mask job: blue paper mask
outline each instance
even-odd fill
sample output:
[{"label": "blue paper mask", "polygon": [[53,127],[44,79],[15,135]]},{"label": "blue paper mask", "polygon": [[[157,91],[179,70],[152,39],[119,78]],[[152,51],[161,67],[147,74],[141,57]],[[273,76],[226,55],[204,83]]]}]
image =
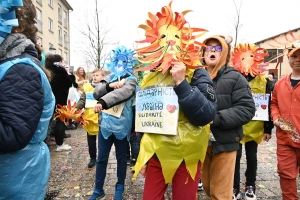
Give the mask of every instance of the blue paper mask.
[{"label": "blue paper mask", "polygon": [[107,63],[106,65],[108,70],[113,73],[111,76],[111,81],[118,80],[116,79],[120,80],[120,76],[121,77],[127,74],[132,75],[133,71],[132,67],[138,63],[133,56],[135,55],[135,52],[134,51],[123,46],[121,46],[116,49],[111,51],[110,58],[111,63]]}]

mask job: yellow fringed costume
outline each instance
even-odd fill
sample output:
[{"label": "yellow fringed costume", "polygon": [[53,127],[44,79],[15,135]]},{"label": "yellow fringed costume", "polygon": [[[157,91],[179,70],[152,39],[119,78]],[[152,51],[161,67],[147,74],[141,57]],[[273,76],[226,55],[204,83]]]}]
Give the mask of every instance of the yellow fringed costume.
[{"label": "yellow fringed costume", "polygon": [[[98,114],[94,112],[94,108],[86,108],[84,112],[83,119],[86,121],[88,121],[88,125],[84,127],[83,128],[87,131],[89,135],[97,135],[99,131],[98,120]],[[85,95],[88,92],[94,92],[94,88],[90,83],[87,83],[83,84],[83,88]]]},{"label": "yellow fringed costume", "polygon": [[[250,122],[243,126],[244,136],[240,143],[243,144],[246,142],[252,141],[253,139],[256,143],[260,144],[262,141],[262,140],[264,133],[264,121],[259,121],[251,120]],[[253,94],[258,93],[264,94],[266,93],[266,89],[267,81],[264,76],[256,76],[254,79],[249,82],[249,85],[251,89]]]},{"label": "yellow fringed costume", "polygon": [[[179,108],[178,129],[178,133],[176,136],[162,135],[158,134],[144,133],[140,145],[140,152],[136,164],[134,168],[135,172],[133,176],[135,179],[143,165],[155,154],[157,155],[162,167],[162,171],[166,184],[171,183],[174,175],[180,164],[184,161],[187,169],[194,181],[197,170],[197,166],[199,161],[203,162],[204,160],[208,144],[210,130],[209,125],[198,127],[191,124]],[[164,74],[160,72],[152,72],[145,76],[140,89],[150,86],[154,86],[159,84],[166,85],[173,85],[173,82],[169,72]],[[188,82],[189,82],[194,73],[194,69],[187,69],[186,72]]]}]

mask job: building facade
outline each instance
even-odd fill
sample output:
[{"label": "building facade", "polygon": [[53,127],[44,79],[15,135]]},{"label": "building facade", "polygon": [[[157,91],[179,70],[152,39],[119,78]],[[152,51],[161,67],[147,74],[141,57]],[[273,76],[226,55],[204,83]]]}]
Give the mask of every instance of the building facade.
[{"label": "building facade", "polygon": [[45,52],[49,52],[61,55],[63,57],[66,64],[70,64],[70,33],[69,16],[69,12],[73,10],[69,3],[65,0],[32,0],[32,1],[36,7],[37,13],[37,19],[38,35],[37,33],[38,38],[38,42],[41,46]]},{"label": "building facade", "polygon": [[265,59],[265,63],[271,61],[268,68],[270,73],[272,73],[278,77],[279,78],[291,72],[291,69],[289,65],[287,56],[284,56],[280,58],[274,59],[275,58],[282,53],[285,48],[290,46],[290,43],[294,41],[295,39],[299,39],[300,37],[300,27],[295,29],[294,29],[265,39],[257,42],[255,44],[260,47],[264,48],[268,50],[269,55],[270,56]]}]

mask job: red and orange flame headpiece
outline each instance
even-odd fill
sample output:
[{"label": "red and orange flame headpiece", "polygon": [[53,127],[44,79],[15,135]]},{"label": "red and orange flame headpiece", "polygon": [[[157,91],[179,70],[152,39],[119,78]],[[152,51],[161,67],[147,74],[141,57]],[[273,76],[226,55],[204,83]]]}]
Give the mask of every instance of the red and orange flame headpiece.
[{"label": "red and orange flame headpiece", "polygon": [[[201,28],[191,28],[183,16],[191,10],[187,10],[180,13],[176,12],[174,14],[171,8],[172,0],[168,6],[164,6],[161,11],[155,15],[149,12],[148,14],[149,18],[146,23],[138,26],[145,30],[146,39],[141,41],[137,41],[137,43],[151,43],[149,46],[136,49],[138,56],[138,60],[143,64],[148,64],[147,67],[137,69],[136,71],[144,71],[149,70],[162,71],[163,75],[170,68],[171,62],[175,61],[178,62],[183,62],[187,68],[197,68],[200,66],[193,66],[199,59],[202,43],[195,41],[195,39],[201,36],[207,31]],[[197,32],[201,32],[197,35],[193,34]]]},{"label": "red and orange flame headpiece", "polygon": [[249,74],[254,77],[254,76],[258,76],[263,75],[266,70],[265,66],[269,65],[267,64],[269,63],[264,63],[264,58],[269,55],[267,51],[263,48],[258,48],[253,44],[238,44],[237,46],[232,53],[232,63],[235,68],[240,72],[245,75]]}]

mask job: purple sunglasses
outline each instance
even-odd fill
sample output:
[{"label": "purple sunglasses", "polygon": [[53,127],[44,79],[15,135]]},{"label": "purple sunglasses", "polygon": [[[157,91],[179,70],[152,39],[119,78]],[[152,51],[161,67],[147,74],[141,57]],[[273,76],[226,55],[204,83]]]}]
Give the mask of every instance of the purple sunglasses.
[{"label": "purple sunglasses", "polygon": [[215,51],[221,52],[222,50],[222,46],[216,45],[218,46],[209,46],[205,47],[205,51],[213,51],[211,50],[215,49]]}]

